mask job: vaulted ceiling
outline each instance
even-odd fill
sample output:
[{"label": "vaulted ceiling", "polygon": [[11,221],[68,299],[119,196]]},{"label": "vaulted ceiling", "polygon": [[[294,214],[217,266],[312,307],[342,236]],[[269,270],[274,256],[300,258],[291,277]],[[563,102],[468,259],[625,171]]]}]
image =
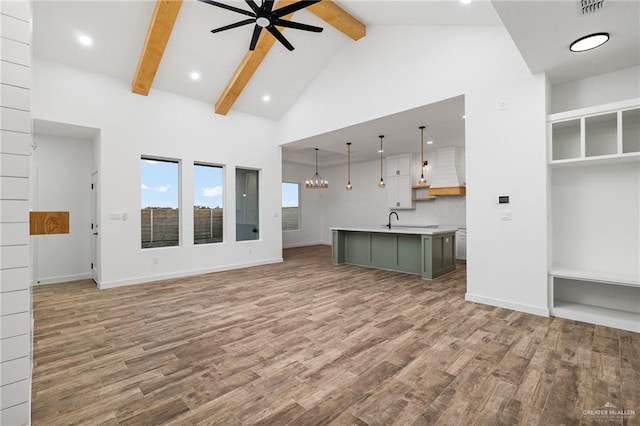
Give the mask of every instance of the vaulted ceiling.
[{"label": "vaulted ceiling", "polygon": [[[35,56],[117,78],[137,92],[153,94],[155,90],[164,90],[209,103],[212,111],[249,114],[278,121],[328,64],[335,53],[348,43],[358,43],[359,36],[347,35],[342,27],[329,24],[327,16],[305,9],[295,12],[295,21],[325,28],[321,34],[287,29],[283,32],[296,49],[290,52],[268,34],[264,35],[257,53],[247,53],[253,29],[250,25],[214,34],[209,30],[239,21],[238,14],[194,0],[83,1],[34,0],[33,5],[33,51]],[[329,14],[344,13],[368,28],[389,25],[505,26],[532,73],[546,72],[553,85],[640,64],[640,0],[605,0],[603,8],[594,14],[580,14],[580,0],[474,0],[468,5],[456,0],[334,0],[342,11]],[[579,54],[568,52],[568,44],[580,35],[607,30],[612,36],[605,48]],[[464,134],[459,98],[435,105],[448,115],[461,127],[448,129],[453,134]],[[327,144],[327,151],[342,152],[345,147],[331,146],[330,140],[343,140],[352,129],[344,129],[345,134],[334,134],[321,140],[299,141],[295,147],[301,149]],[[386,122],[393,133],[407,132],[401,113]],[[90,35],[94,42],[90,49],[77,44],[78,34]],[[246,2],[237,0],[219,0],[237,7],[248,9]],[[198,71],[200,80],[192,80],[189,75]],[[151,27],[151,40],[160,45],[149,45],[148,31]],[[155,71],[144,66],[156,63]],[[424,106],[434,115],[434,106]],[[262,101],[265,94],[271,98],[268,102]]]},{"label": "vaulted ceiling", "polygon": [[[33,6],[34,26],[34,55],[90,71],[105,74],[132,84],[141,54],[145,49],[148,28],[153,21],[156,1],[35,1]],[[165,50],[149,92],[152,97],[154,89],[165,90],[210,103],[213,109],[247,54],[252,27],[246,26],[214,34],[209,33],[211,29],[238,21],[238,14],[193,0],[185,0],[177,10],[173,29],[158,30],[168,36]],[[321,34],[285,29],[284,34],[296,48],[292,53],[278,43],[274,44],[231,108],[232,112],[242,112],[275,120],[281,117],[345,43],[358,43],[308,9],[295,12],[295,21],[325,28]],[[365,25],[501,25],[490,2],[464,5],[456,1],[370,1],[336,0],[336,5]],[[93,37],[94,45],[88,49],[77,44],[76,35],[82,33]],[[225,2],[241,8],[249,9],[244,1],[231,0]],[[188,77],[194,70],[202,77],[195,82]],[[261,101],[264,95],[270,95],[270,102]]]}]

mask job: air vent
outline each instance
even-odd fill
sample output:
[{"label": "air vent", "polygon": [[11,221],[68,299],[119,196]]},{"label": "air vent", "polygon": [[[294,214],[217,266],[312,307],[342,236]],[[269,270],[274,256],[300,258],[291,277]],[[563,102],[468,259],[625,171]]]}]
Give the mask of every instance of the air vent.
[{"label": "air vent", "polygon": [[580,6],[582,14],[590,14],[595,12],[601,9],[604,5],[605,0],[580,0]]}]

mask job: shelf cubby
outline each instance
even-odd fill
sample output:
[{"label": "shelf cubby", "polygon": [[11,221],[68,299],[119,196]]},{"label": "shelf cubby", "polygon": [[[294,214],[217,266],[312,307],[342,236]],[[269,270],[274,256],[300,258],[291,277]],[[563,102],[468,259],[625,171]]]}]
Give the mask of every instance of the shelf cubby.
[{"label": "shelf cubby", "polygon": [[622,149],[623,153],[640,153],[640,108],[636,109],[622,111]]},{"label": "shelf cubby", "polygon": [[579,158],[581,153],[581,132],[580,130],[581,124],[579,119],[557,122],[552,124],[552,137],[553,143],[552,160],[562,160]]}]

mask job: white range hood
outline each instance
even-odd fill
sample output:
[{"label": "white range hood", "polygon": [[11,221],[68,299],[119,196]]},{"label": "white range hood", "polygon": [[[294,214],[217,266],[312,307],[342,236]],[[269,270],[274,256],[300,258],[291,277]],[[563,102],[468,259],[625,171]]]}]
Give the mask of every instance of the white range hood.
[{"label": "white range hood", "polygon": [[453,146],[438,149],[438,160],[434,172],[434,176],[430,185],[429,195],[465,195],[466,191],[464,160],[464,148]]}]

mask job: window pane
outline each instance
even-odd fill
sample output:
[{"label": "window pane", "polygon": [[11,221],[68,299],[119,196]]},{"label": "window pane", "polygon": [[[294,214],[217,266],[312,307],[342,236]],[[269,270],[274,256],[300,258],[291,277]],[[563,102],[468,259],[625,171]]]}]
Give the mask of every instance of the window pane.
[{"label": "window pane", "polygon": [[300,215],[299,206],[299,183],[288,183],[284,182],[282,185],[282,230],[299,230],[299,219]]},{"label": "window pane", "polygon": [[141,244],[142,248],[162,247],[179,245],[179,163],[175,161],[159,160],[142,157],[141,162]]},{"label": "window pane", "polygon": [[194,164],[194,244],[203,244],[221,242],[223,241],[223,167],[217,166],[198,164]]},{"label": "window pane", "polygon": [[236,171],[236,241],[255,240],[259,238],[259,188],[258,171],[238,168]]}]

